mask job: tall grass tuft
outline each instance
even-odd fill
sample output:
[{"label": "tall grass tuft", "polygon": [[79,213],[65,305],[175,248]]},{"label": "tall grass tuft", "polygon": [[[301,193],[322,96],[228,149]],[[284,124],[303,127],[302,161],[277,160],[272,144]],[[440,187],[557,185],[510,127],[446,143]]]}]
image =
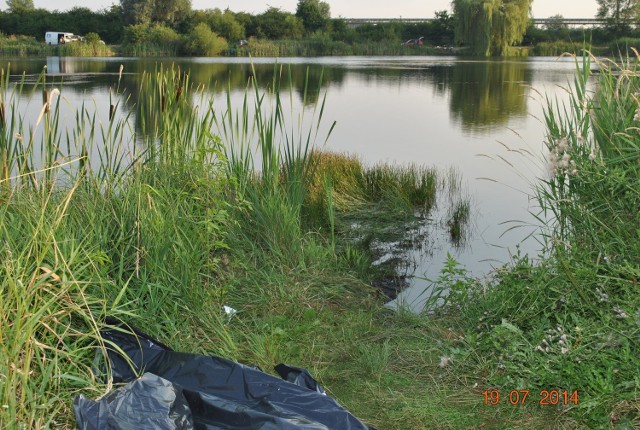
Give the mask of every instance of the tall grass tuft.
[{"label": "tall grass tuft", "polygon": [[[285,115],[285,102],[282,97],[281,88],[283,81],[291,83],[291,71],[276,64],[270,93],[263,93],[254,78],[249,82],[241,111],[236,111],[229,98],[226,112],[216,117],[216,123],[226,148],[230,180],[235,183],[237,196],[249,205],[250,210],[240,217],[245,224],[244,234],[259,238],[256,246],[293,266],[301,264],[303,237],[301,222],[301,212],[314,171],[311,151],[317,140],[324,109],[324,99],[311,111],[311,118],[307,119],[305,110],[288,118]],[[293,106],[293,85],[289,85],[289,106]],[[307,95],[306,88],[303,95],[303,105]],[[249,106],[251,97],[253,105]]]},{"label": "tall grass tuft", "polygon": [[[637,397],[638,388],[637,370],[640,365],[640,343],[637,338],[637,323],[639,305],[637,283],[640,271],[634,262],[640,259],[640,225],[637,213],[640,206],[640,150],[638,130],[640,122],[640,76],[636,58],[618,61],[600,61],[585,55],[579,65],[568,107],[550,102],[545,116],[548,133],[547,139],[551,176],[537,192],[543,209],[552,213],[556,222],[547,239],[556,263],[558,284],[563,285],[566,302],[559,313],[563,320],[572,319],[585,333],[578,332],[584,345],[569,348],[574,358],[591,363],[583,369],[592,377],[571,374],[573,385],[583,384],[585,393],[595,400],[589,405],[585,405],[592,418],[608,416],[613,407],[622,421],[639,417],[637,405],[627,403]],[[608,379],[611,357],[615,356],[616,379]],[[612,339],[611,351],[600,350],[602,339]],[[593,83],[590,71],[595,67],[599,71]]]},{"label": "tall grass tuft", "polygon": [[[115,81],[107,120],[86,104],[77,108],[71,131],[61,126],[64,88],[40,76],[34,90],[43,96],[39,118],[26,117],[18,97],[26,88],[24,80],[10,84],[8,70],[1,74],[0,105],[5,107],[0,119],[0,285],[0,428],[67,428],[72,426],[71,398],[81,391],[95,398],[109,390],[108,380],[99,379],[91,371],[96,346],[104,348],[98,335],[108,315],[134,323],[161,339],[194,351],[213,348],[229,358],[238,356],[218,309],[210,307],[225,295],[217,282],[226,247],[224,227],[228,213],[221,197],[225,183],[219,162],[223,157],[218,140],[210,133],[211,103],[198,101],[200,94],[184,74],[174,69],[143,76],[141,94],[124,94]],[[130,97],[137,98],[147,118],[135,117],[122,110]],[[143,123],[137,128],[134,119]]]}]

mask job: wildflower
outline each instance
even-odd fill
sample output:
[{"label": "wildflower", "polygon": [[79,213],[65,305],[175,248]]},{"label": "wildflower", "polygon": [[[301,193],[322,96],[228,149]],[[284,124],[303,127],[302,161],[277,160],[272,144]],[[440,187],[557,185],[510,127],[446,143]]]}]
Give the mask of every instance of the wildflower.
[{"label": "wildflower", "polygon": [[618,307],[614,307],[613,309],[616,313],[617,314],[617,318],[623,319],[628,318],[628,315],[622,309]]},{"label": "wildflower", "polygon": [[557,146],[558,150],[561,152],[565,151],[567,148],[567,137],[564,137],[558,141]]},{"label": "wildflower", "polygon": [[577,173],[577,169],[572,169],[570,173],[572,176],[576,176],[578,172]]},{"label": "wildflower", "polygon": [[444,356],[443,355],[440,359],[439,367],[441,368],[445,368],[449,366],[452,362],[453,361],[452,357]]},{"label": "wildflower", "polygon": [[590,153],[588,158],[589,158],[590,161],[594,161],[596,157],[595,150],[596,149],[592,149]]},{"label": "wildflower", "polygon": [[544,352],[548,353],[550,351],[550,347],[546,339],[543,339],[541,343],[534,349],[537,351]]},{"label": "wildflower", "polygon": [[569,350],[568,348],[564,347],[561,348],[561,353],[564,354],[566,354]]},{"label": "wildflower", "polygon": [[640,108],[636,109],[635,116],[634,114],[633,120],[636,121],[640,121]]},{"label": "wildflower", "polygon": [[568,163],[569,163],[570,159],[570,155],[568,153],[564,153],[563,158],[562,156],[562,161],[564,161]]},{"label": "wildflower", "polygon": [[563,335],[559,338],[558,343],[562,346],[566,346],[567,342],[567,335],[565,334],[561,334]]},{"label": "wildflower", "polygon": [[566,161],[563,156],[563,159],[559,162],[559,167],[565,169],[569,167],[569,163],[567,159]]}]

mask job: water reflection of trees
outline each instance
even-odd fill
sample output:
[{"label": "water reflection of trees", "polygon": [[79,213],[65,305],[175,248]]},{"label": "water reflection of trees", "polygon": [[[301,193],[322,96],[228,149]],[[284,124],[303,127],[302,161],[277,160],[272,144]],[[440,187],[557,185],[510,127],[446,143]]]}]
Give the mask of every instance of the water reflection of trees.
[{"label": "water reflection of trees", "polygon": [[[451,59],[447,61],[393,61],[383,65],[378,63],[351,65],[331,64],[275,64],[262,60],[252,64],[248,62],[212,62],[208,59],[172,59],[116,58],[103,60],[55,57],[14,61],[11,65],[12,74],[27,73],[37,77],[46,63],[52,78],[47,81],[64,81],[66,87],[78,92],[104,93],[107,99],[110,89],[117,87],[120,64],[124,64],[124,74],[119,88],[129,96],[126,108],[132,111],[138,102],[140,83],[144,72],[152,73],[160,67],[178,67],[189,75],[191,84],[204,86],[205,91],[213,97],[229,91],[244,91],[254,77],[262,90],[270,90],[274,82],[274,76],[279,76],[279,86],[284,95],[291,89],[308,105],[316,104],[325,87],[340,86],[348,75],[355,76],[362,82],[374,84],[388,82],[398,86],[411,85],[426,89],[441,97],[448,97],[452,116],[465,130],[475,132],[487,130],[507,123],[510,117],[526,115],[527,103],[525,85],[531,84],[533,74],[526,61],[511,62],[505,61],[459,61]],[[109,104],[102,100],[98,100],[99,105]]]},{"label": "water reflection of trees", "polygon": [[[276,83],[279,87],[282,95],[288,94],[290,90],[307,104],[316,104],[325,86],[342,81],[346,72],[344,69],[330,68],[300,64],[275,64],[225,63],[202,63],[186,60],[157,62],[152,60],[141,60],[124,64],[124,75],[119,88],[126,96],[126,108],[134,112],[135,126],[138,131],[142,131],[140,121],[150,122],[148,107],[145,115],[139,107],[147,102],[140,97],[146,97],[140,90],[144,73],[156,73],[161,67],[178,69],[184,74],[188,75],[188,81],[193,88],[202,88],[205,94],[213,98],[229,91],[244,91],[255,81],[261,90],[270,91]],[[193,95],[194,91],[188,91],[185,87],[184,95]],[[112,79],[109,88],[115,87],[116,79]]]},{"label": "water reflection of trees", "polygon": [[491,62],[462,62],[453,64],[452,72],[452,80],[448,83],[450,90],[450,110],[454,119],[460,122],[464,130],[477,132],[490,129],[498,125],[506,124],[511,116],[524,116],[527,112],[526,86],[531,84],[532,77],[525,62]]}]

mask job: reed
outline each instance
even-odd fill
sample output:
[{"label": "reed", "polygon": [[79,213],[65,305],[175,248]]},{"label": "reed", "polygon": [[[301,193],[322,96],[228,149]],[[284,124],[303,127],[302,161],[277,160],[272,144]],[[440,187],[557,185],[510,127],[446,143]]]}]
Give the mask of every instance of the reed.
[{"label": "reed", "polygon": [[103,43],[74,42],[72,43],[68,43],[57,47],[58,55],[63,56],[69,56],[86,57],[99,56],[104,57],[109,56],[113,56],[114,52],[111,47]]},{"label": "reed", "polygon": [[[61,125],[64,90],[42,74],[32,90],[44,96],[39,118],[26,118],[18,99],[27,88],[23,80],[14,86],[9,84],[9,70],[0,73],[0,152],[1,160],[0,197],[0,323],[0,373],[3,379],[0,390],[0,426],[4,428],[27,427],[71,427],[72,421],[70,410],[71,398],[80,391],[95,397],[104,394],[109,386],[91,371],[96,346],[103,347],[98,333],[108,315],[139,323],[159,337],[168,328],[172,333],[191,332],[208,319],[214,327],[208,334],[229,339],[219,315],[200,308],[219,293],[210,286],[217,273],[225,245],[223,227],[227,214],[221,207],[223,176],[219,171],[219,142],[212,134],[208,102],[202,112],[192,106],[200,95],[181,71],[161,69],[141,77],[140,95],[125,94],[114,81],[108,119],[101,118],[89,104],[78,107],[70,130]],[[139,111],[146,115],[138,132],[132,114],[120,111],[131,96],[138,99]],[[233,343],[222,342],[221,354],[235,356]]]},{"label": "reed", "polygon": [[[324,99],[315,106],[308,120],[305,109],[289,117],[285,116],[285,102],[281,93],[283,82],[289,82],[288,106],[292,106],[294,98],[291,71],[276,64],[269,94],[263,94],[254,78],[249,83],[242,106],[239,111],[231,105],[231,97],[227,98],[227,110],[221,115],[213,115],[226,151],[227,169],[230,181],[236,185],[235,194],[249,204],[252,210],[239,216],[246,224],[246,234],[258,236],[257,246],[271,250],[275,256],[292,264],[305,254],[301,252],[303,234],[301,228],[301,212],[314,170],[310,152],[316,143],[324,109]],[[303,104],[307,96],[306,88],[303,95]]]},{"label": "reed", "polygon": [[348,43],[341,41],[331,40],[325,37],[320,36],[297,40],[280,40],[274,41],[268,40],[252,39],[248,46],[233,50],[233,55],[237,56],[268,57],[313,56],[334,56],[357,55],[435,55],[443,53],[431,46],[405,46],[397,42],[360,42]]},{"label": "reed", "polygon": [[580,55],[586,51],[591,51],[594,49],[590,44],[586,44],[583,42],[559,41],[555,41],[553,42],[541,42],[536,44],[532,51],[532,55],[545,56],[560,56],[566,53],[574,55]]}]

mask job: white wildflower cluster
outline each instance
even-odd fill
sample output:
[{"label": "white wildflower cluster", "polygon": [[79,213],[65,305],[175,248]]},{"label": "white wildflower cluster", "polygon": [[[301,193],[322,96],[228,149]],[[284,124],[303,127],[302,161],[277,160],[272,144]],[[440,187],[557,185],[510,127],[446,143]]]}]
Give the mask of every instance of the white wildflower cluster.
[{"label": "white wildflower cluster", "polygon": [[551,151],[549,155],[549,159],[553,176],[569,174],[575,176],[577,172],[575,160],[571,160],[569,140],[566,136],[556,141],[555,141],[551,147]]},{"label": "white wildflower cluster", "polygon": [[634,121],[640,121],[640,107],[638,107],[635,112],[635,114],[633,118]]},{"label": "white wildflower cluster", "polygon": [[599,301],[600,303],[604,303],[608,302],[609,297],[608,297],[607,293],[603,291],[598,288],[596,288],[596,294],[599,295]]},{"label": "white wildflower cluster", "polygon": [[502,371],[506,369],[506,366],[504,362],[504,357],[502,354],[499,356],[499,360],[497,365],[497,369],[500,371]]},{"label": "white wildflower cluster", "polygon": [[570,346],[569,341],[567,335],[562,327],[558,326],[555,330],[551,330],[546,337],[542,340],[540,344],[536,346],[535,351],[543,352],[544,353],[548,353],[552,351],[554,344],[560,347],[561,354],[566,354],[569,350]]},{"label": "white wildflower cluster", "polygon": [[616,314],[617,318],[623,319],[628,318],[628,316],[624,310],[619,307],[614,307],[613,309]]}]

